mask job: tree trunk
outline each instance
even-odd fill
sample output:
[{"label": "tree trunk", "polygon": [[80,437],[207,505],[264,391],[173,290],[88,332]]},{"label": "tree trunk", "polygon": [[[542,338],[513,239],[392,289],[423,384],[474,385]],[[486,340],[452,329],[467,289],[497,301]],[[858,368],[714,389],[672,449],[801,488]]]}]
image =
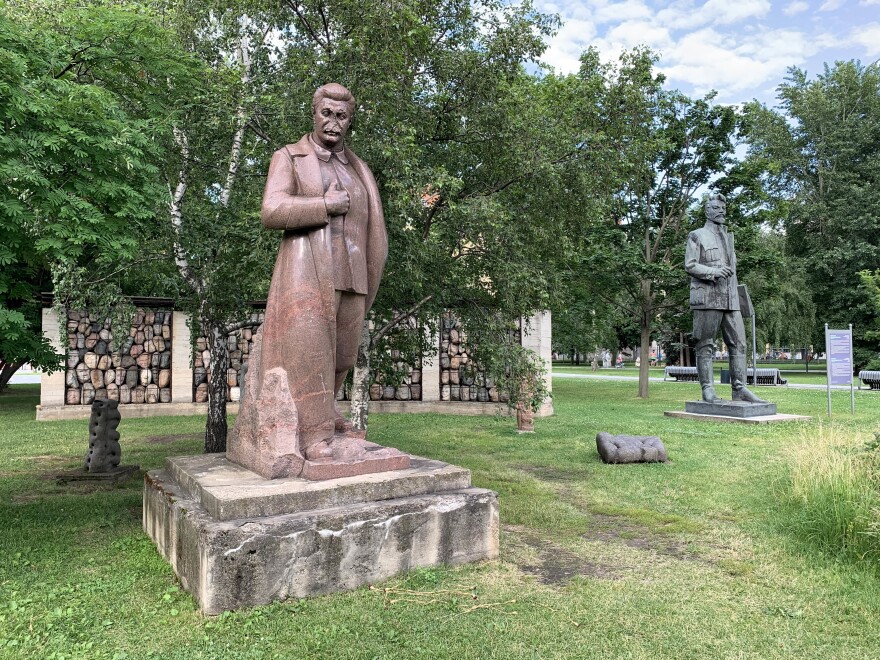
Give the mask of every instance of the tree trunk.
[{"label": "tree trunk", "polygon": [[0,361],[0,391],[3,391],[7,386],[11,378],[24,363],[23,361],[19,362],[4,362]]},{"label": "tree trunk", "polygon": [[652,314],[651,293],[651,284],[650,280],[642,280],[641,286],[642,300],[642,312],[640,320],[640,358],[638,398],[649,398],[649,365],[651,328],[650,326]]},{"label": "tree trunk", "polygon": [[227,419],[227,381],[228,355],[227,338],[221,327],[211,324],[203,324],[202,327],[210,331],[206,333],[210,343],[210,361],[211,379],[209,385],[208,412],[205,435],[205,453],[225,452],[228,428]]},{"label": "tree trunk", "polygon": [[370,375],[370,363],[371,339],[367,320],[364,321],[361,338],[358,348],[357,358],[353,373],[353,381],[350,410],[352,426],[356,429],[366,431],[368,426]]}]

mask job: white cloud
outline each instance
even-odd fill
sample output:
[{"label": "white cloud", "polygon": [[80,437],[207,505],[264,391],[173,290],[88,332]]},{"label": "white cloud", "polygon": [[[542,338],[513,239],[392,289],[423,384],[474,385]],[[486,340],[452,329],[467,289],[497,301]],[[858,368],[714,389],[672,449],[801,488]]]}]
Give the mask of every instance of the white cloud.
[{"label": "white cloud", "polygon": [[880,23],[875,22],[861,26],[853,30],[850,37],[852,41],[864,46],[866,55],[872,57],[880,55]]},{"label": "white cloud", "polygon": [[703,94],[712,89],[719,90],[719,101],[727,103],[741,101],[744,93],[765,87],[770,83],[781,79],[789,66],[801,64],[821,47],[821,43],[798,31],[789,29],[767,30],[752,35],[740,36],[724,35],[713,29],[703,29],[684,36],[676,42],[673,48],[664,52],[658,67],[667,75],[673,85],[679,85],[683,82],[693,86],[695,94]]},{"label": "white cloud", "polygon": [[838,9],[844,4],[844,0],[827,0],[819,7],[819,11],[827,12],[834,11]]},{"label": "white cloud", "polygon": [[615,23],[621,21],[625,21],[639,19],[650,19],[652,16],[652,10],[640,0],[624,0],[626,1],[613,3],[602,6],[596,7],[594,11],[594,19],[597,24],[606,23]]},{"label": "white cloud", "polygon": [[[671,87],[680,87],[689,94],[700,95],[712,89],[719,90],[718,102],[736,103],[755,96],[764,97],[782,80],[788,67],[814,65],[812,58],[823,55],[826,48],[838,52],[843,46],[853,50],[865,47],[865,57],[880,54],[880,23],[868,23],[858,30],[842,28],[837,24],[845,20],[857,26],[856,14],[860,13],[855,3],[850,3],[852,10],[834,14],[835,35],[830,33],[832,26],[826,13],[821,19],[807,13],[812,4],[809,0],[783,0],[772,13],[770,0],[670,0],[660,3],[644,0],[536,0],[539,10],[558,12],[565,22],[543,59],[559,72],[568,73],[578,70],[580,53],[590,46],[595,46],[604,60],[615,61],[622,50],[644,45],[659,55],[658,69],[666,75]],[[843,4],[844,0],[822,0],[826,12]],[[859,0],[861,5],[880,5],[880,0]],[[853,34],[846,38],[843,31]]]},{"label": "white cloud", "polygon": [[790,3],[783,9],[783,13],[787,16],[793,16],[797,14],[801,13],[809,9],[809,3],[799,0]]},{"label": "white cloud", "polygon": [[608,55],[616,54],[623,49],[630,49],[637,46],[646,46],[660,53],[674,46],[674,40],[667,29],[649,21],[628,21],[618,25],[607,31],[604,37],[596,41],[595,44],[601,52],[609,51]]},{"label": "white cloud", "polygon": [[596,36],[596,30],[593,22],[580,19],[568,19],[551,42],[548,48],[541,59],[560,73],[572,73],[578,71],[580,65],[579,58],[582,52],[587,49]]},{"label": "white cloud", "polygon": [[735,2],[728,0],[709,0],[700,11],[713,17],[712,22],[716,24],[728,24],[737,23],[749,18],[757,18],[766,15],[772,6],[768,0],[739,0]]},{"label": "white cloud", "polygon": [[692,29],[708,25],[727,25],[741,22],[747,19],[760,17],[766,15],[772,6],[768,0],[739,0],[735,2],[728,0],[710,0],[695,8],[694,3],[688,0],[680,0],[671,4],[656,13],[656,22],[673,29]]},{"label": "white cloud", "polygon": [[861,6],[865,6],[880,5],[880,0],[860,0],[860,4]]}]

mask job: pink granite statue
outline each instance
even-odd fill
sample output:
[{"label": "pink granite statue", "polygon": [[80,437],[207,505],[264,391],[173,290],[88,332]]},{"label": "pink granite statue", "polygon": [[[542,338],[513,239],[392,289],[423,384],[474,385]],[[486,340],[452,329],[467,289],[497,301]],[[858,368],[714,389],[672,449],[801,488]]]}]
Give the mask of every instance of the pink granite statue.
[{"label": "pink granite statue", "polygon": [[265,227],[284,231],[269,291],[265,317],[251,353],[239,416],[229,438],[227,458],[269,478],[296,476],[325,479],[408,467],[408,455],[367,442],[363,432],[356,432],[336,408],[335,395],[354,364],[364,319],[376,295],[387,256],[387,238],[378,187],[368,166],[343,144],[356,102],[347,88],[332,82],[317,89],[312,100],[314,132],[274,153],[270,166],[260,216]]}]

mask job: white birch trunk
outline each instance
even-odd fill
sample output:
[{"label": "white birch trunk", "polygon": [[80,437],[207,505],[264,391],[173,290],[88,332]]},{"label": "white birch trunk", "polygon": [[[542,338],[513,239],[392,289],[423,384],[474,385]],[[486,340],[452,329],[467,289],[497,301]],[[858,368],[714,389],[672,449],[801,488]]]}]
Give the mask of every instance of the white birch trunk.
[{"label": "white birch trunk", "polygon": [[352,426],[356,429],[366,431],[368,426],[370,375],[370,361],[371,339],[367,320],[364,322],[353,374],[353,381],[350,410]]}]

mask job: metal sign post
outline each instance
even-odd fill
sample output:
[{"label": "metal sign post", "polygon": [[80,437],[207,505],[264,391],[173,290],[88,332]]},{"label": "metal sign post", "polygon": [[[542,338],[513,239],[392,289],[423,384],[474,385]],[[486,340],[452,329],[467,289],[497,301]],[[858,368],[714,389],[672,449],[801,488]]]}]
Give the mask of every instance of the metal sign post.
[{"label": "metal sign post", "polygon": [[828,405],[828,416],[832,415],[831,400],[831,386],[849,384],[851,395],[851,414],[854,414],[853,355],[852,324],[849,324],[849,330],[841,330],[829,329],[827,322],[825,325]]},{"label": "metal sign post", "polygon": [[[742,284],[738,286],[738,295],[740,308],[742,317],[751,319],[752,338],[752,357],[753,379],[753,384],[757,387],[758,383],[757,374],[756,330],[755,317],[754,308],[746,285]],[[746,384],[748,384],[748,368],[746,374]]]}]

